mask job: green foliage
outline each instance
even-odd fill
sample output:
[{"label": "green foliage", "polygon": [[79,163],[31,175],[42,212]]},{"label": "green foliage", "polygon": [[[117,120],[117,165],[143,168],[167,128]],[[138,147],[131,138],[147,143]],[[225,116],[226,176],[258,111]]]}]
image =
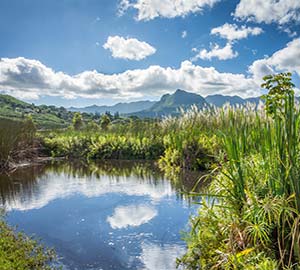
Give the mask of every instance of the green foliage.
[{"label": "green foliage", "polygon": [[53,133],[44,138],[44,143],[47,149],[51,152],[53,156],[65,156],[75,158],[84,158],[92,160],[99,159],[145,159],[151,160],[158,159],[163,152],[164,149],[161,138],[135,137],[129,137],[113,134],[101,134],[99,133],[83,131],[79,133],[72,132],[59,134],[57,133]]},{"label": "green foliage", "polygon": [[[158,159],[160,167],[167,171],[172,170],[178,174],[182,169],[195,170],[212,170],[210,177],[214,179],[209,188],[207,197],[203,197],[199,214],[191,219],[192,229],[186,236],[188,247],[186,254],[177,262],[187,269],[218,269],[222,270],[249,269],[299,269],[300,259],[300,117],[300,110],[294,105],[294,91],[289,72],[265,77],[263,86],[270,92],[265,96],[266,106],[255,111],[254,106],[238,107],[209,108],[202,110],[195,106],[178,117],[170,117],[160,121],[133,119],[122,120],[115,124],[111,124],[110,128],[97,133],[77,132],[68,135],[55,133],[45,138],[45,142],[55,155],[59,154],[69,156],[77,151],[81,156],[90,159]],[[203,196],[194,191],[193,196]]]},{"label": "green foliage", "polygon": [[211,169],[211,167],[215,162],[214,156],[217,150],[218,145],[216,136],[208,136],[204,134],[200,136],[192,137],[190,133],[181,132],[179,133],[171,133],[164,136],[164,145],[166,149],[164,154],[159,160],[159,164],[161,168],[172,167],[179,172],[181,169],[194,170],[206,170]]},{"label": "green foliage", "polygon": [[261,86],[269,91],[268,94],[263,96],[266,102],[266,110],[268,114],[274,117],[277,114],[283,114],[286,106],[290,106],[286,103],[294,103],[294,93],[293,89],[294,85],[291,80],[291,73],[279,73],[281,74],[269,75],[263,78],[265,82]]},{"label": "green foliage", "polygon": [[0,119],[0,170],[8,168],[10,162],[18,161],[18,155],[23,151],[25,152],[32,147],[34,141],[36,129],[31,117],[27,117],[25,121],[15,121],[3,119]]},{"label": "green foliage", "polygon": [[31,116],[33,121],[38,128],[62,128],[67,126],[69,121],[71,121],[73,113],[69,112],[64,108],[57,108],[53,106],[44,106],[46,105],[37,106],[19,100],[10,96],[6,95],[0,95],[0,118],[5,119],[16,121],[23,121],[26,116]]},{"label": "green foliage", "polygon": [[54,251],[49,249],[45,249],[44,247],[34,240],[28,237],[22,233],[17,233],[9,227],[7,225],[1,217],[0,224],[0,265],[2,270],[33,270],[31,269],[40,270],[49,270],[54,269],[54,267],[50,267],[49,263],[53,262],[56,258]]},{"label": "green foliage", "polygon": [[90,120],[92,121],[89,121],[86,125],[85,129],[89,132],[94,131],[94,132],[99,131],[99,126],[94,120]]},{"label": "green foliage", "polygon": [[73,119],[72,120],[73,128],[76,130],[80,130],[83,126],[83,122],[82,115],[78,112],[77,111],[74,115]]},{"label": "green foliage", "polygon": [[100,125],[101,129],[102,129],[106,130],[111,122],[111,121],[110,117],[106,114],[103,114],[101,117],[100,121]]},{"label": "green foliage", "polygon": [[[73,117],[75,113],[70,111],[63,107],[59,107],[42,105],[38,106],[21,101],[8,95],[0,95],[0,119],[6,119],[16,121],[23,121],[26,117],[30,115],[34,123],[38,129],[60,129],[68,127],[72,122]],[[84,122],[88,122],[93,119],[94,115],[85,113],[82,114]]]},{"label": "green foliage", "polygon": [[[160,121],[148,119],[113,117],[108,113],[101,117],[100,130],[95,122],[88,122],[83,130],[84,122],[88,115],[74,114],[74,129],[56,131],[42,134],[44,145],[53,156],[62,156],[72,158],[83,158],[87,160],[124,159],[156,159],[163,171],[179,173],[182,169],[200,171],[212,171],[208,177],[213,179],[206,195],[194,191],[192,196],[202,196],[201,206],[197,215],[191,219],[192,230],[184,236],[188,245],[187,253],[177,261],[188,270],[199,269],[233,270],[240,269],[299,269],[300,261],[300,116],[300,109],[295,106],[293,85],[290,72],[265,77],[263,87],[270,91],[264,97],[266,107],[257,109],[250,105],[243,107],[231,107],[199,109],[199,106],[194,106],[179,117],[169,117]],[[32,119],[27,119],[21,126],[5,122],[6,128],[0,131],[1,160],[7,160],[21,141],[30,141],[33,137],[35,130]],[[176,95],[161,98],[166,108],[178,101]],[[28,106],[21,103],[16,106]]]},{"label": "green foliage", "polygon": [[221,121],[217,124],[224,152],[224,158],[220,172],[216,176],[209,189],[209,197],[203,200],[199,213],[192,221],[192,230],[187,238],[188,252],[178,261],[189,269],[299,269],[300,260],[299,256],[300,246],[300,184],[299,180],[300,172],[299,160],[300,156],[300,131],[299,127],[300,115],[299,109],[295,107],[293,87],[289,73],[265,77],[265,87],[270,91],[266,98],[266,113],[262,111],[254,112],[237,109],[224,109],[219,113]]}]

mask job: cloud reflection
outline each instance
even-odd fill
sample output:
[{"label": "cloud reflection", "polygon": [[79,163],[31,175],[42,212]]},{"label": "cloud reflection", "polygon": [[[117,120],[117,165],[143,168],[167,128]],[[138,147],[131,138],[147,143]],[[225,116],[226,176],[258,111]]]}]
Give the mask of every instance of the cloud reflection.
[{"label": "cloud reflection", "polygon": [[139,226],[148,222],[152,219],[158,214],[156,209],[152,207],[144,205],[130,205],[128,206],[121,206],[116,208],[113,215],[107,218],[107,220],[113,229],[120,229],[125,228],[131,226],[135,226],[133,227]]},{"label": "cloud reflection", "polygon": [[183,246],[174,244],[166,244],[161,246],[156,244],[150,243],[143,243],[142,246],[142,250],[141,259],[144,266],[141,270],[151,270],[155,269],[164,270],[173,270],[177,269],[176,266],[176,259],[184,254],[186,250]]},{"label": "cloud reflection", "polygon": [[39,178],[34,186],[29,190],[23,190],[22,193],[12,197],[8,196],[5,200],[4,206],[7,211],[16,210],[23,211],[35,209],[39,209],[45,206],[53,200],[66,198],[78,194],[88,197],[95,197],[111,193],[116,193],[125,194],[129,196],[148,196],[153,201],[158,201],[167,196],[174,195],[170,182],[166,181],[159,181],[155,183],[152,181],[142,180],[134,176],[126,177],[115,177],[101,176],[100,178],[92,177],[83,178],[77,177],[71,177],[64,174],[59,174],[47,173],[47,174]]}]

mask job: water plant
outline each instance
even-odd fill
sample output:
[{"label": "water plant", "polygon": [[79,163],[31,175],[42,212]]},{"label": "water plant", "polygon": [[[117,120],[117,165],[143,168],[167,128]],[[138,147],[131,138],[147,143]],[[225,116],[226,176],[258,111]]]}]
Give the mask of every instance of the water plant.
[{"label": "water plant", "polygon": [[186,238],[188,245],[188,252],[178,261],[188,269],[299,269],[300,257],[299,212],[300,188],[299,175],[300,171],[299,162],[300,153],[299,148],[300,131],[299,126],[299,109],[295,106],[293,86],[289,73],[266,76],[264,86],[270,91],[266,98],[266,110],[249,113],[242,110],[232,110],[222,113],[222,117],[227,113],[227,119],[221,120],[227,122],[227,128],[221,131],[222,144],[226,157],[219,172],[211,184],[208,199],[204,199],[198,215],[192,219],[192,229]]}]

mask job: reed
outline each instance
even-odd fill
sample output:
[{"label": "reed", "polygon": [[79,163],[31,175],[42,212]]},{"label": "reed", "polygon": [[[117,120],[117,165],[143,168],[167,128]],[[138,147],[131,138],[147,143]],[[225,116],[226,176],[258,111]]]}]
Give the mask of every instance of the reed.
[{"label": "reed", "polygon": [[[245,108],[224,108],[215,110],[210,117],[218,117],[212,121],[216,133],[220,134],[224,158],[220,170],[210,187],[210,191],[207,195],[209,199],[204,200],[198,216],[192,219],[193,230],[187,235],[188,252],[178,261],[189,269],[299,269],[300,236],[299,231],[300,170],[299,162],[300,152],[299,146],[300,132],[299,128],[300,114],[299,108],[295,105],[293,87],[289,74],[280,74],[266,77],[264,86],[269,90],[265,110],[249,110]],[[210,129],[200,112],[198,119],[206,130]]]},{"label": "reed", "polygon": [[27,149],[32,145],[34,138],[35,130],[35,126],[30,118],[23,121],[15,121],[4,119],[0,119],[0,170],[8,168],[10,162],[17,162],[19,157],[20,152]]}]

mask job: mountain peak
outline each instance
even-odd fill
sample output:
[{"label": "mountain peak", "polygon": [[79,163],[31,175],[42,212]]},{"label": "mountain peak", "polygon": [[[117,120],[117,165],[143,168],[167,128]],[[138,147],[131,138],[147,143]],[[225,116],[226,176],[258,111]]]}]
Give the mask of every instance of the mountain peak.
[{"label": "mountain peak", "polygon": [[190,93],[186,91],[181,89],[177,89],[174,93],[175,94],[185,94],[188,93],[186,94]]},{"label": "mountain peak", "polygon": [[189,92],[186,91],[181,89],[177,89],[173,94],[167,94],[163,95],[161,99],[151,107],[148,111],[150,111],[155,114],[159,115],[178,114],[179,112],[179,108],[183,108],[185,109],[189,108],[193,105],[195,105],[201,108],[205,105],[208,105],[204,98],[201,96],[197,94]]}]

